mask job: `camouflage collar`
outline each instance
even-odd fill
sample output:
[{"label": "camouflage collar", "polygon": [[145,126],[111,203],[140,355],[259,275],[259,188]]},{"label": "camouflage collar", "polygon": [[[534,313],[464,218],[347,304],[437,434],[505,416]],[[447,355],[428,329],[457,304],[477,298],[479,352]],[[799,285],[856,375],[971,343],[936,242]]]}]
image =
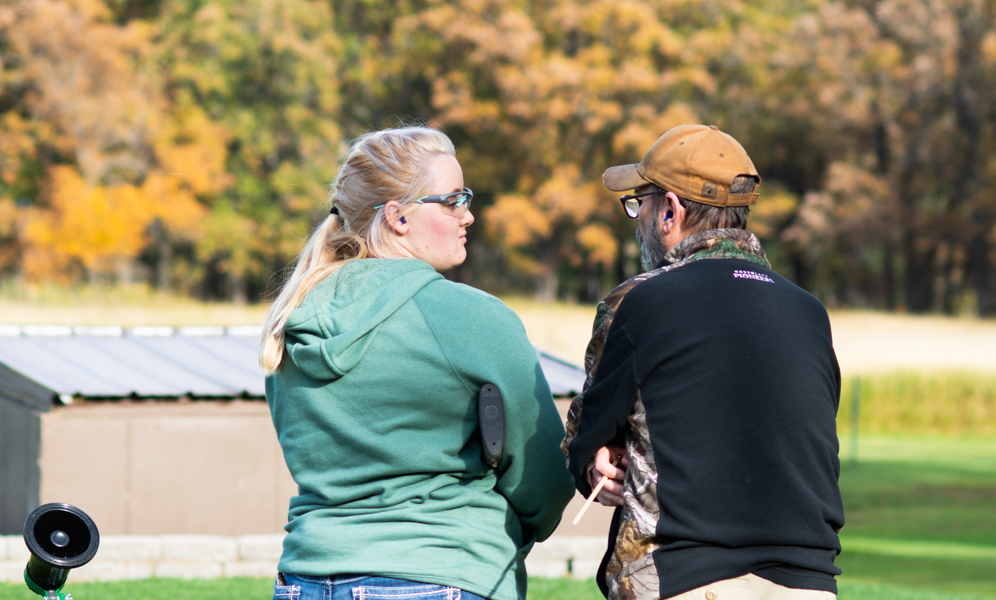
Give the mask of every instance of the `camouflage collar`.
[{"label": "camouflage collar", "polygon": [[693,234],[676,245],[667,253],[660,266],[666,266],[703,259],[730,258],[737,258],[750,261],[766,267],[771,267],[758,239],[753,233],[739,229],[714,229]]}]

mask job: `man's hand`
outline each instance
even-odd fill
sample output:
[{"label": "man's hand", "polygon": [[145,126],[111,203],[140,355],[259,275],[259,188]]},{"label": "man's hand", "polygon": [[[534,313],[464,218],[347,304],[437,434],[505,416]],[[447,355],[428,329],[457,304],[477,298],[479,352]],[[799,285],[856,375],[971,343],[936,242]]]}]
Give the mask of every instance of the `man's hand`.
[{"label": "man's hand", "polygon": [[628,461],[624,449],[616,447],[602,447],[596,453],[594,458],[586,468],[589,485],[594,489],[598,482],[604,475],[609,478],[596,498],[600,504],[607,506],[620,506],[623,502],[623,485]]}]

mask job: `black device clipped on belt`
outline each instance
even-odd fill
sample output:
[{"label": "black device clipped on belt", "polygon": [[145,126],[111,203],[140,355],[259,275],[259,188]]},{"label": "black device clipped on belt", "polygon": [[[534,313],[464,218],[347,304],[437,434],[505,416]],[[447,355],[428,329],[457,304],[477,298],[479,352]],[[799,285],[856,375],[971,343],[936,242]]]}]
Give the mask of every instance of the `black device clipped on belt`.
[{"label": "black device clipped on belt", "polygon": [[484,459],[492,467],[497,467],[502,457],[504,441],[504,411],[502,395],[497,386],[487,382],[479,391],[478,409]]}]

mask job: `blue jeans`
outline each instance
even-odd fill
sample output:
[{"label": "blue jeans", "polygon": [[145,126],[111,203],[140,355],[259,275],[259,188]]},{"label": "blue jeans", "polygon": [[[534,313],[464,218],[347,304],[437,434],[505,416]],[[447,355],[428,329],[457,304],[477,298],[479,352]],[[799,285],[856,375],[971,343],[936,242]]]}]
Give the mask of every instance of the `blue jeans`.
[{"label": "blue jeans", "polygon": [[315,576],[287,574],[281,574],[275,582],[273,600],[486,600],[480,596],[452,587],[377,576],[355,575]]}]

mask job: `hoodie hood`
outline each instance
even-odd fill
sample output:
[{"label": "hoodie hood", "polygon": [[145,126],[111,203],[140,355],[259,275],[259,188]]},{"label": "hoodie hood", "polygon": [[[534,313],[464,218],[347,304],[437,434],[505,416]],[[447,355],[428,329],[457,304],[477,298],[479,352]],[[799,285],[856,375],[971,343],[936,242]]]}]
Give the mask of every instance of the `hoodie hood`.
[{"label": "hoodie hood", "polygon": [[354,367],[364,355],[381,324],[430,282],[443,278],[428,263],[415,259],[372,259],[351,261],[317,285],[306,297],[299,308],[293,310],[285,325],[286,345],[289,359],[310,377],[321,380],[332,380],[340,378]]}]

